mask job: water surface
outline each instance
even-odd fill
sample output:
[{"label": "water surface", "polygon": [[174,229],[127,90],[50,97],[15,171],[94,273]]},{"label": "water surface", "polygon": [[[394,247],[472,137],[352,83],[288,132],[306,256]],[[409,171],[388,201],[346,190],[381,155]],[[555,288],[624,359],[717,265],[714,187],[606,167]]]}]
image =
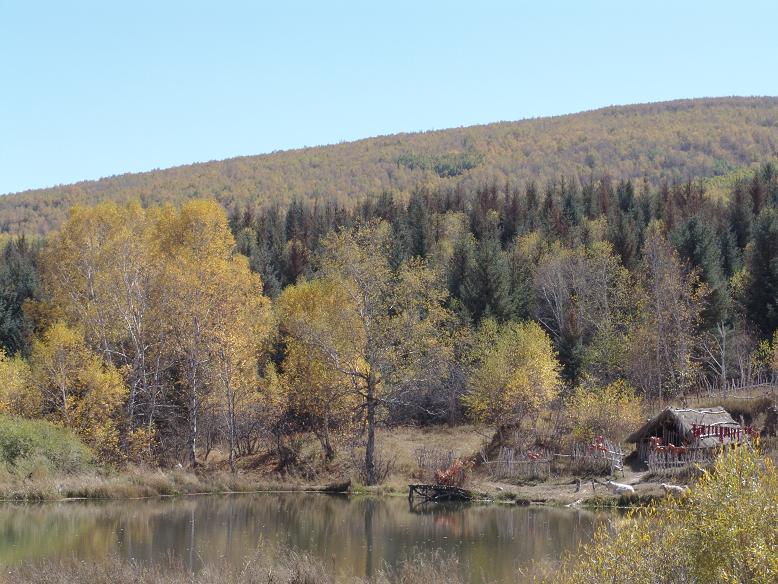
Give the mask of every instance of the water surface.
[{"label": "water surface", "polygon": [[0,565],[46,558],[73,557],[95,562],[110,554],[151,562],[164,562],[173,557],[194,571],[210,561],[223,560],[240,565],[261,549],[291,548],[318,556],[339,576],[371,576],[377,569],[395,565],[419,552],[439,551],[457,556],[468,581],[516,582],[516,571],[534,560],[556,559],[591,535],[598,518],[587,511],[502,505],[426,506],[410,508],[405,498],[371,498],[292,493],[206,496],[131,501],[50,503],[35,505],[0,505]]}]

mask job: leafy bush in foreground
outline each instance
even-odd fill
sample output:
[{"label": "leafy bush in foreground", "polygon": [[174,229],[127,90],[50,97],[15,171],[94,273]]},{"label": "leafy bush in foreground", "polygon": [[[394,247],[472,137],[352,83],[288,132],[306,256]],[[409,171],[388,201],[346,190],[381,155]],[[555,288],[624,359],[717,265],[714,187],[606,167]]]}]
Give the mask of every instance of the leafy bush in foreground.
[{"label": "leafy bush in foreground", "polygon": [[669,584],[728,582],[747,584],[766,584],[778,581],[778,475],[771,461],[762,459],[756,451],[745,447],[720,455],[712,471],[705,473],[697,485],[682,499],[670,499],[627,517],[616,529],[602,528],[595,534],[593,542],[582,549],[579,557],[569,561],[551,581],[560,583]]}]

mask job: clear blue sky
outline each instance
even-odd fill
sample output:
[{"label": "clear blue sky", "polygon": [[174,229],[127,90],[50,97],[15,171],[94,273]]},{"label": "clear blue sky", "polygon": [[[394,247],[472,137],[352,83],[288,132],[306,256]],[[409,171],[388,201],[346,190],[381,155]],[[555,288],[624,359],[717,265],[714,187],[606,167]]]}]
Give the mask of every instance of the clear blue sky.
[{"label": "clear blue sky", "polygon": [[777,2],[730,1],[498,2],[276,2],[72,1],[0,0],[0,193],[200,161],[350,140],[379,134],[441,128],[580,111],[608,105],[703,96],[742,95],[778,95]]}]

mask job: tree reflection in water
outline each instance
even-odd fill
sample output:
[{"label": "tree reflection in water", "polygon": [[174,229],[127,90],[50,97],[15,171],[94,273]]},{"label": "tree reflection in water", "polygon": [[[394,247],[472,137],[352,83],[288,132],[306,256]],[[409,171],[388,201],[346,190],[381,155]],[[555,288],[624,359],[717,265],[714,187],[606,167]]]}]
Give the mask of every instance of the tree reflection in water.
[{"label": "tree reflection in water", "polygon": [[0,506],[0,565],[45,558],[72,557],[94,561],[112,554],[141,561],[163,563],[173,559],[196,571],[205,563],[225,560],[238,566],[257,553],[276,554],[289,547],[318,557],[337,575],[368,577],[387,566],[391,567],[419,553],[432,552],[456,555],[469,580],[514,581],[517,568],[534,561],[557,558],[591,535],[598,516],[582,511],[500,505],[437,504],[409,507],[404,498],[339,497],[314,494],[261,494],[193,497],[121,502],[80,502]]}]

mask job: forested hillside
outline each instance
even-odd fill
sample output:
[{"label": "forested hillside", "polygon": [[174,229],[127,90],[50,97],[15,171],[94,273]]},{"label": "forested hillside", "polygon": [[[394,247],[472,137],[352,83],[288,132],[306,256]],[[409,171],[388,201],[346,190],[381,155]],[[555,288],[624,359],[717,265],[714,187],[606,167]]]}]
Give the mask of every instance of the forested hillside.
[{"label": "forested hillside", "polygon": [[[609,109],[577,116],[397,138],[393,150],[379,140],[254,159],[257,166],[279,163],[276,172],[251,176],[276,177],[280,185],[325,176],[332,192],[347,184],[340,196],[308,198],[287,185],[272,197],[281,204],[257,204],[263,190],[221,172],[251,159],[131,177],[112,196],[143,201],[74,206],[57,231],[38,238],[7,236],[0,264],[0,413],[46,419],[71,429],[104,460],[199,464],[219,447],[235,472],[238,458],[268,451],[281,471],[301,465],[301,436],[314,436],[325,466],[347,447],[360,481],[375,485],[386,473],[376,429],[387,425],[475,422],[512,430],[531,428],[518,448],[558,447],[603,434],[619,441],[643,417],[642,404],[658,405],[699,388],[778,372],[778,172],[772,162],[761,162],[710,183],[715,161],[744,165],[773,152],[771,116],[778,104],[772,100],[721,100]],[[561,152],[576,151],[574,132],[541,131],[542,125],[620,137],[597,151],[609,157],[576,176],[575,158],[553,153],[552,142],[568,144]],[[527,127],[526,158],[547,159],[534,180],[520,173],[496,180],[502,159],[509,170],[515,147],[489,148],[512,135]],[[187,181],[153,182],[211,167],[221,182],[243,192],[217,190],[204,173],[200,188]],[[653,160],[628,157],[623,144],[662,144]],[[474,135],[456,153],[447,152],[444,137]],[[148,203],[211,194],[221,201],[194,199],[175,206]],[[60,198],[34,215],[55,223],[48,210],[66,213]],[[341,151],[394,162],[365,163],[334,155]],[[294,168],[317,153],[323,166],[295,173]],[[369,165],[388,170],[371,191]],[[439,144],[439,150],[406,147],[415,141]],[[90,184],[108,198],[112,181]],[[657,127],[700,118],[677,131]],[[693,169],[701,174],[675,181]]]},{"label": "forested hillside", "polygon": [[319,440],[325,462],[333,459],[346,437],[365,451],[361,479],[372,485],[383,476],[375,429],[383,424],[476,421],[513,429],[545,415],[548,434],[530,439],[558,442],[604,433],[618,438],[641,418],[641,403],[681,396],[701,385],[749,379],[778,367],[778,171],[768,162],[734,182],[726,196],[709,197],[699,179],[671,186],[600,178],[580,185],[560,178],[541,187],[486,184],[472,190],[416,189],[407,201],[387,194],[352,207],[293,200],[288,209],[244,207],[227,214],[215,201],[190,201],[179,208],[106,203],[74,209],[60,231],[42,240],[10,239],[0,258],[0,411],[55,421],[75,431],[105,459],[164,461],[187,458],[193,466],[220,443],[234,466],[236,458],[267,447],[275,453],[281,470],[298,463],[299,436],[308,433]]},{"label": "forested hillside", "polygon": [[137,199],[145,206],[167,202],[178,204],[193,198],[214,198],[227,209],[289,204],[294,200],[335,204],[350,209],[358,202],[387,192],[407,198],[417,188],[471,191],[487,183],[522,185],[533,179],[542,189],[549,179],[585,183],[593,176],[609,175],[613,180],[645,178],[653,188],[666,180],[670,185],[690,179],[718,176],[775,157],[778,146],[778,98],[725,98],[689,100],[607,108],[578,114],[412,134],[377,137],[349,143],[219,161],[122,176],[0,197],[0,232],[42,234],[60,225],[73,203],[90,204],[106,200],[122,203]]}]

